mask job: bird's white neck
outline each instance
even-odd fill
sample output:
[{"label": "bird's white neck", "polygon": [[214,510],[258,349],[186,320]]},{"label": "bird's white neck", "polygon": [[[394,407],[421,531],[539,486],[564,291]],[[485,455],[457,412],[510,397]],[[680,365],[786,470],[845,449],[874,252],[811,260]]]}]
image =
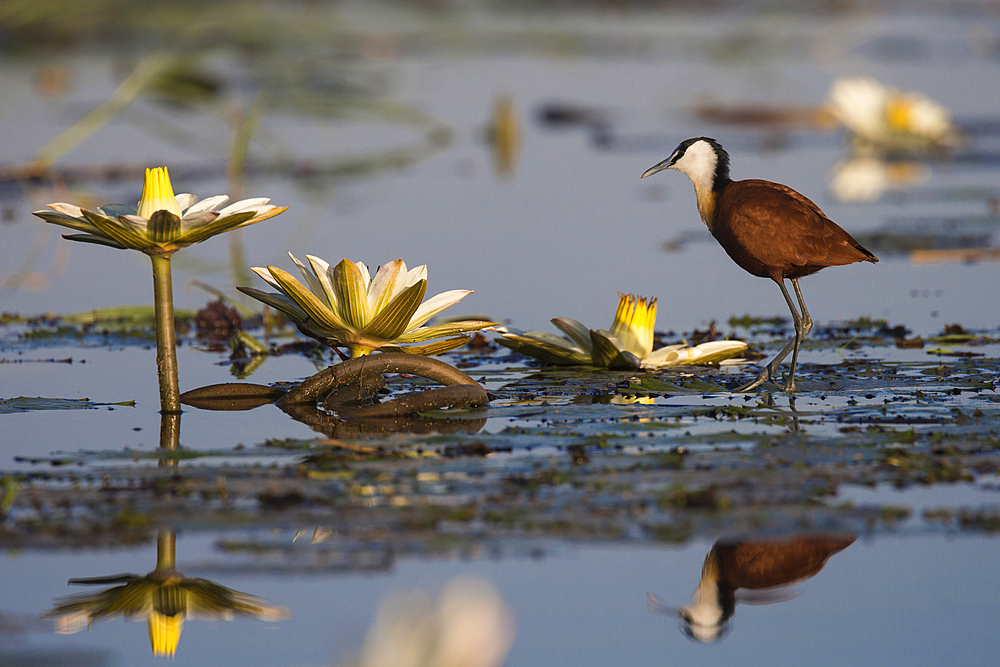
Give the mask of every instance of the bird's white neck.
[{"label": "bird's white neck", "polygon": [[[671,167],[688,175],[695,189],[697,204],[702,220],[711,228],[714,222],[716,207],[717,193],[715,189],[719,182],[720,157],[713,146],[706,141],[697,141],[687,148],[683,155]],[[722,169],[726,170],[721,179],[728,182],[728,165],[723,160]]]}]

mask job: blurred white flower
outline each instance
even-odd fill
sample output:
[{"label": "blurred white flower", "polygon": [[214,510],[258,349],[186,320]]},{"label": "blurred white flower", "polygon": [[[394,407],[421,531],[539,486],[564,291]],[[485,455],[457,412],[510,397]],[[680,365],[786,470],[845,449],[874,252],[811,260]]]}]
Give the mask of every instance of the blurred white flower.
[{"label": "blurred white flower", "polygon": [[388,600],[380,606],[376,620],[369,632],[363,647],[357,654],[344,663],[342,667],[501,667],[515,637],[512,615],[493,586],[479,579],[455,579],[447,584],[436,603],[425,593],[418,591]]},{"label": "blurred white flower", "polygon": [[956,145],[959,134],[947,109],[919,92],[904,92],[888,87],[869,77],[846,77],[835,80],[830,89],[830,113],[859,139],[865,142],[886,148],[903,149],[922,149]]}]

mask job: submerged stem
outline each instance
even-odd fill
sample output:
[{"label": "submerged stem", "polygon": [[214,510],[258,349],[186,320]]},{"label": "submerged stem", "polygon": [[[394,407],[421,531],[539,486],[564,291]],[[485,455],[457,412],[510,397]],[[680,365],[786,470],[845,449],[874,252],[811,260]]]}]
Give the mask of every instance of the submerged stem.
[{"label": "submerged stem", "polygon": [[176,344],[170,256],[150,255],[153,269],[155,318],[157,345],[157,365],[161,408],[161,412],[180,412],[178,369],[176,353]]}]

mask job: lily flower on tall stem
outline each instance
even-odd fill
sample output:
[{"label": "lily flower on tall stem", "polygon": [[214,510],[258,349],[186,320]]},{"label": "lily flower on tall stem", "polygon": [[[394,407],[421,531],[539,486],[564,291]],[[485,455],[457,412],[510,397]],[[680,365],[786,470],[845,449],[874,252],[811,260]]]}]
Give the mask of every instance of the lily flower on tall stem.
[{"label": "lily flower on tall stem", "polygon": [[[495,326],[500,323],[478,320],[454,321],[431,326],[422,325],[472,292],[468,290],[450,290],[423,302],[427,281],[427,267],[422,265],[409,271],[401,258],[381,266],[372,278],[365,263],[343,260],[334,267],[317,257],[307,255],[308,266],[289,253],[305,281],[305,286],[288,272],[273,266],[252,269],[278,293],[269,293],[248,287],[237,287],[241,291],[287,314],[303,333],[334,347],[347,347],[352,358],[367,355],[377,350],[427,355],[435,355],[460,347],[470,340],[466,333]],[[442,338],[442,340],[424,345],[413,345]]]},{"label": "lily flower on tall stem", "polygon": [[555,365],[587,365],[618,370],[657,368],[664,366],[702,364],[717,362],[736,356],[747,349],[747,343],[740,341],[714,341],[691,347],[681,344],[666,346],[653,351],[654,330],[656,315],[656,299],[620,293],[618,306],[610,330],[591,330],[572,318],[555,318],[551,320],[567,337],[540,331],[524,332],[510,328],[501,329],[503,336],[496,341],[513,350]]},{"label": "lily flower on tall stem", "polygon": [[271,218],[288,209],[268,204],[268,198],[247,199],[225,206],[229,196],[220,195],[201,200],[193,194],[174,195],[167,168],[146,169],[141,199],[136,207],[119,204],[106,205],[91,211],[69,203],[49,203],[49,210],[34,211],[35,216],[82,233],[64,235],[65,239],[103,245],[118,249],[138,250],[148,255],[152,262],[155,316],[157,339],[157,362],[161,407],[162,412],[180,412],[170,258],[177,250],[203,241],[213,236]]}]

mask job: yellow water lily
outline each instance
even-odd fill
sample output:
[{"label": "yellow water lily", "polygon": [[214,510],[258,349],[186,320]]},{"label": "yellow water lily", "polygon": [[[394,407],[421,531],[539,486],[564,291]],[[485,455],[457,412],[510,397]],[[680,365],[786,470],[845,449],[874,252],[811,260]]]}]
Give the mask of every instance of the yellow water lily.
[{"label": "yellow water lily", "polygon": [[120,204],[106,205],[91,211],[69,203],[51,203],[49,209],[32,213],[49,222],[73,229],[83,233],[66,235],[66,239],[100,244],[120,249],[135,249],[151,255],[169,255],[181,248],[198,243],[218,234],[274,217],[288,208],[269,205],[267,197],[247,199],[227,205],[228,195],[218,195],[202,200],[192,194],[174,195],[167,168],[147,169],[141,198],[136,207]]},{"label": "yellow water lily", "polygon": [[692,347],[684,345],[671,345],[653,351],[653,333],[656,315],[656,299],[620,293],[618,307],[610,330],[591,330],[572,318],[555,318],[551,320],[567,337],[540,331],[523,332],[509,328],[501,329],[502,335],[497,342],[509,348],[549,363],[560,365],[588,365],[622,370],[668,366],[714,363],[736,356],[748,347],[743,341],[715,341]]},{"label": "yellow water lily", "polygon": [[[489,328],[500,323],[476,320],[449,322],[433,326],[422,325],[472,292],[468,290],[454,290],[441,293],[422,303],[428,281],[426,265],[409,270],[401,258],[381,266],[372,278],[365,263],[344,260],[332,267],[319,257],[306,255],[308,265],[289,254],[305,281],[305,286],[288,272],[273,266],[252,269],[278,293],[268,293],[249,287],[237,287],[243,292],[285,313],[308,335],[327,341],[335,347],[347,347],[352,357],[367,355],[376,350],[397,351],[428,355],[438,354],[460,347],[470,340],[465,333]],[[440,338],[445,340],[421,346],[415,344]]]}]

